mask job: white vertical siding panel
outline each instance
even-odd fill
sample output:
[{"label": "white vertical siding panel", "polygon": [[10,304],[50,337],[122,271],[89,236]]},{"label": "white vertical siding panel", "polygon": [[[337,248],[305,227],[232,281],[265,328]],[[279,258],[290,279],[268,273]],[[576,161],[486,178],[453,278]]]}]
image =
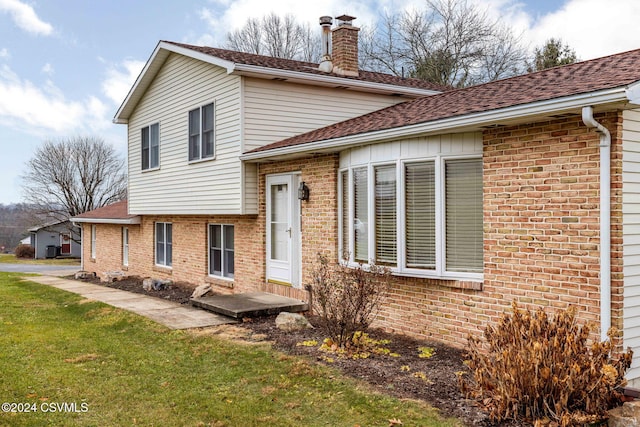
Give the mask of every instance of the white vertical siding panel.
[{"label": "white vertical siding panel", "polygon": [[244,152],[249,151],[258,147],[309,131],[380,109],[406,100],[406,98],[393,97],[388,95],[371,94],[325,87],[315,87],[285,82],[250,78],[246,78],[243,83],[244,101]]},{"label": "white vertical siding panel", "polygon": [[640,387],[640,227],[640,110],[628,110],[623,112],[623,167],[623,253],[624,291],[623,326],[624,347],[631,347],[635,354],[631,368],[627,373],[627,378],[632,386]]},{"label": "white vertical siding panel", "polygon": [[[129,121],[129,207],[132,214],[240,214],[242,207],[241,167],[238,157],[240,153],[240,77],[227,75],[221,68],[173,53],[168,58],[136,108]],[[215,102],[215,124],[216,158],[213,160],[188,164],[188,111],[211,102]],[[140,128],[156,122],[160,122],[160,170],[141,172],[140,145]]]}]

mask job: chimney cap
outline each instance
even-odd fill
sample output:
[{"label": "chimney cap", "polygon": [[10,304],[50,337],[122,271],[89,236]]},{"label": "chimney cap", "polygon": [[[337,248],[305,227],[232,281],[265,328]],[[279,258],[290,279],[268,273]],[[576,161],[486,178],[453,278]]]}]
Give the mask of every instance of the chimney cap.
[{"label": "chimney cap", "polygon": [[344,25],[348,25],[350,26],[352,25],[352,21],[356,19],[357,18],[349,15],[344,14],[335,18],[338,20],[338,26]]},{"label": "chimney cap", "polygon": [[329,25],[329,26],[332,25],[333,21],[333,18],[330,16],[321,16],[319,19],[321,27],[322,26]]}]

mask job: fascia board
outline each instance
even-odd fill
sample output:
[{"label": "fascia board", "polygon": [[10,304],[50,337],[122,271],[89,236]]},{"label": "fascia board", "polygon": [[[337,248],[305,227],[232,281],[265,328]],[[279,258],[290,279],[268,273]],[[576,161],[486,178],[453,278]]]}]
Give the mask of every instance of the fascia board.
[{"label": "fascia board", "polygon": [[626,96],[629,102],[630,103],[635,105],[640,106],[640,82],[636,82],[628,86],[626,90]]},{"label": "fascia board", "polygon": [[593,106],[624,101],[628,101],[625,88],[618,88],[566,97],[471,114],[437,120],[411,125],[364,133],[327,140],[323,140],[289,147],[277,148],[263,152],[249,153],[240,156],[241,161],[256,161],[280,156],[307,152],[334,151],[364,144],[369,144],[418,135],[454,132],[458,129],[494,124],[515,119],[524,119],[541,115],[580,108],[587,105]]},{"label": "fascia board", "polygon": [[141,224],[141,217],[139,216],[123,219],[96,218],[73,218],[70,220],[74,223],[86,223],[105,224],[128,225],[132,225]]},{"label": "fascia board", "polygon": [[283,78],[289,80],[302,81],[333,86],[347,86],[351,88],[356,88],[369,91],[376,91],[387,93],[394,93],[415,96],[427,96],[443,93],[438,91],[394,85],[382,83],[378,83],[332,76],[326,76],[293,71],[242,64],[236,64],[235,71],[236,74],[252,76],[266,76],[276,78]]}]

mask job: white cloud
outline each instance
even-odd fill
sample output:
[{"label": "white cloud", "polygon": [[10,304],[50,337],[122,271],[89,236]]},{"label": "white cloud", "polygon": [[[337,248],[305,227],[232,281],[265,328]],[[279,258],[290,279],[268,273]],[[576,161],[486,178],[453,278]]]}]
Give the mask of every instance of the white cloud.
[{"label": "white cloud", "polygon": [[145,61],[131,60],[125,60],[120,64],[111,66],[107,71],[106,79],[102,83],[102,92],[117,105],[119,105],[123,102],[145,64]]},{"label": "white cloud", "polygon": [[0,10],[10,14],[16,26],[27,32],[39,35],[51,35],[53,32],[53,26],[50,24],[41,20],[34,11],[33,7],[18,0],[0,0]]},{"label": "white cloud", "polygon": [[5,59],[10,57],[10,53],[9,52],[6,48],[2,48],[1,50],[0,48],[0,59]]},{"label": "white cloud", "polygon": [[33,134],[67,134],[82,131],[92,131],[100,122],[104,128],[109,122],[106,116],[107,108],[96,98],[91,97],[84,101],[72,101],[65,99],[63,93],[49,80],[44,86],[39,87],[27,80],[23,80],[8,67],[5,65],[0,67],[0,124],[16,129],[21,129]]},{"label": "white cloud", "polygon": [[636,0],[617,0],[613,2],[607,2],[600,0],[570,0],[560,9],[544,16],[531,27],[531,38],[536,45],[541,45],[550,37],[560,38],[575,50],[579,58],[584,60],[607,55],[616,52],[620,52],[640,48],[640,33],[637,28],[640,17],[640,3]]},{"label": "white cloud", "polygon": [[42,68],[41,72],[44,74],[51,76],[52,75],[56,72],[55,71],[53,67],[50,63],[46,63]]}]

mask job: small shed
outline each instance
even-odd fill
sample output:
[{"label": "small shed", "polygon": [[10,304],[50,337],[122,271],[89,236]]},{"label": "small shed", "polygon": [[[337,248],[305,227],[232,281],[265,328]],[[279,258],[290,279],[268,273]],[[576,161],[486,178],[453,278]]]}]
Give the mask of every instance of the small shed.
[{"label": "small shed", "polygon": [[29,229],[30,235],[30,244],[34,249],[36,259],[63,257],[81,257],[81,233],[80,228],[75,226],[69,221],[63,221],[61,222],[51,223]]}]

